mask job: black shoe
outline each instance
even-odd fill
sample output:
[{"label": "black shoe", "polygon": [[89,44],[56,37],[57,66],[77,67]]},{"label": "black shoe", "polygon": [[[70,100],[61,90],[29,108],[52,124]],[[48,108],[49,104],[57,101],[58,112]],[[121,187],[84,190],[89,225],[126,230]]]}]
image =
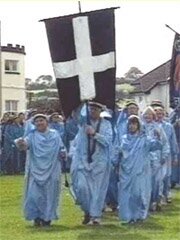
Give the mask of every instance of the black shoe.
[{"label": "black shoe", "polygon": [[82,220],[82,224],[86,225],[90,220],[90,215],[89,214],[85,214],[84,217],[83,222]]},{"label": "black shoe", "polygon": [[34,226],[39,227],[42,225],[42,220],[40,218],[36,218],[34,221]]},{"label": "black shoe", "polygon": [[172,203],[172,198],[171,197],[167,197],[166,202],[168,203]]},{"label": "black shoe", "polygon": [[49,227],[51,225],[51,221],[46,221],[42,220],[42,226]]},{"label": "black shoe", "polygon": [[100,218],[95,218],[93,221],[93,225],[99,226],[100,224]]},{"label": "black shoe", "polygon": [[135,224],[136,223],[135,220],[132,219],[127,223],[131,224]]}]

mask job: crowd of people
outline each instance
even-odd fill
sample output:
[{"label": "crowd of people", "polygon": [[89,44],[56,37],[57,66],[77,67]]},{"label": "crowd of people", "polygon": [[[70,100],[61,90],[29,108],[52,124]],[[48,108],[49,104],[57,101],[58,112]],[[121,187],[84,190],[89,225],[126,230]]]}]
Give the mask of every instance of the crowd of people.
[{"label": "crowd of people", "polygon": [[172,200],[171,190],[176,184],[180,184],[180,154],[179,150],[180,144],[180,120],[176,110],[168,118],[163,105],[160,101],[155,101],[140,113],[137,103],[130,100],[123,109],[114,114],[109,111],[102,104],[95,102],[90,102],[77,110],[66,120],[57,112],[53,112],[49,115],[33,109],[28,115],[26,120],[24,113],[14,114],[4,114],[1,123],[1,163],[0,168],[1,174],[10,174],[25,173],[24,215],[27,220],[33,220],[35,226],[50,226],[51,221],[58,218],[58,205],[61,192],[61,171],[70,171],[71,181],[71,193],[77,205],[79,205],[84,213],[83,225],[100,225],[103,212],[108,208],[118,213],[119,219],[124,223],[133,223],[145,220],[149,215],[150,211],[161,211],[163,201],[170,204]]}]

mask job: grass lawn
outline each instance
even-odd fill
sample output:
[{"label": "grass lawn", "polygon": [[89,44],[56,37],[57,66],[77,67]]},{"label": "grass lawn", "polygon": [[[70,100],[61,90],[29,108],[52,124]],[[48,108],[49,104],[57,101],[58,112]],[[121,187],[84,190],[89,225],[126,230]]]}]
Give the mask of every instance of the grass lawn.
[{"label": "grass lawn", "polygon": [[0,240],[58,240],[56,239],[66,240],[122,240],[176,240],[180,239],[180,189],[173,190],[173,203],[163,207],[163,211],[152,215],[143,223],[127,226],[121,225],[117,217],[114,213],[104,213],[102,223],[102,225],[98,227],[86,226],[82,226],[81,223],[83,214],[82,213],[78,206],[74,205],[73,201],[67,189],[63,187],[63,192],[61,208],[61,219],[54,222],[50,228],[36,228],[32,226],[32,222],[28,222],[23,219],[22,210],[23,177],[24,176],[0,176]]}]

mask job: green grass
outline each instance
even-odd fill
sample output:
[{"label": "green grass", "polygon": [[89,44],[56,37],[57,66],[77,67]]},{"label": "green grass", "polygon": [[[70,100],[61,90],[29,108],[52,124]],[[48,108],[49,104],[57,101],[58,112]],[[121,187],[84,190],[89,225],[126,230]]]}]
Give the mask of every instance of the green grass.
[{"label": "green grass", "polygon": [[151,215],[144,223],[140,223],[133,226],[132,225],[128,226],[121,225],[116,215],[112,213],[104,213],[102,221],[102,226],[97,227],[87,226],[82,226],[81,223],[83,214],[78,206],[74,205],[73,201],[67,189],[63,188],[63,194],[61,202],[61,219],[52,223],[54,224],[49,229],[45,228],[36,228],[32,226],[32,222],[28,222],[23,219],[22,208],[23,178],[23,176],[0,176],[0,239],[3,240],[67,240],[131,240],[176,240],[180,239],[180,190],[173,190],[173,203],[164,207],[162,212]]}]

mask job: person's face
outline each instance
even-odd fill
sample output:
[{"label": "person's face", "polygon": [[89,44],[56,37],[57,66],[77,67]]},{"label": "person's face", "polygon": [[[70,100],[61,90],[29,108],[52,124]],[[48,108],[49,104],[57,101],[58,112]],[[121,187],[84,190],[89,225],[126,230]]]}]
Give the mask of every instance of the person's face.
[{"label": "person's face", "polygon": [[20,122],[20,118],[18,117],[14,119],[14,123],[19,124]]},{"label": "person's face", "polygon": [[26,116],[22,113],[18,115],[20,116],[19,117],[21,122],[24,121],[25,117]]},{"label": "person's face", "polygon": [[137,122],[130,122],[128,125],[128,129],[131,134],[134,134],[138,132],[139,130],[139,126]]},{"label": "person's face", "polygon": [[147,112],[144,114],[144,118],[147,123],[151,123],[154,119],[154,116],[152,112]]},{"label": "person's face", "polygon": [[38,131],[43,132],[45,132],[47,130],[48,124],[47,120],[42,117],[37,117],[39,118],[36,118],[34,123]]},{"label": "person's face", "polygon": [[96,120],[100,118],[101,109],[97,107],[91,106],[90,107],[90,115],[91,119]]},{"label": "person's face", "polygon": [[136,105],[132,104],[130,104],[127,108],[128,116],[134,115],[138,115],[138,107]]},{"label": "person's face", "polygon": [[59,115],[53,115],[51,119],[53,123],[54,122],[60,122],[60,120]]},{"label": "person's face", "polygon": [[154,111],[155,109],[157,120],[159,121],[163,120],[164,116],[164,110],[162,109],[156,109],[155,107]]}]

